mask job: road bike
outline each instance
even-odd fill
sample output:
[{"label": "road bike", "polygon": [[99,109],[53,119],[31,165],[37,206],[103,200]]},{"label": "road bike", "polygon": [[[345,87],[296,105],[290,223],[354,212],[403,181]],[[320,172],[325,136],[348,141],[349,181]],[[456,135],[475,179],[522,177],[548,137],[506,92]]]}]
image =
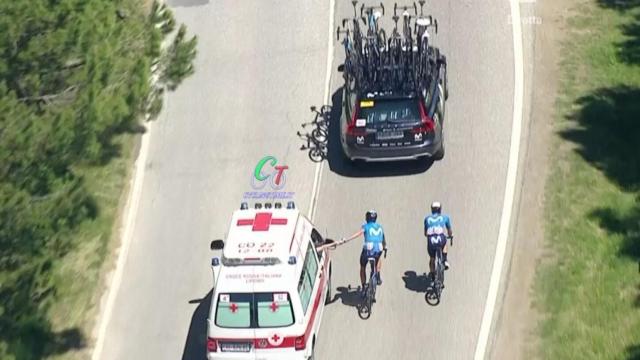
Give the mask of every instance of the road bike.
[{"label": "road bike", "polygon": [[394,27],[388,41],[388,50],[387,54],[389,59],[391,83],[393,89],[397,89],[402,85],[403,79],[403,64],[402,35],[398,31],[397,27],[399,19],[399,15],[394,14],[392,18],[394,22]]},{"label": "road bike", "polygon": [[435,19],[430,15],[424,15],[423,8],[426,0],[419,0],[420,8],[420,14],[417,18],[415,24],[416,41],[417,41],[418,62],[417,71],[418,80],[423,79],[427,76],[429,71],[434,64],[437,57],[432,46],[429,43],[429,28],[434,28],[437,35],[438,31],[438,24],[437,19]]},{"label": "road bike", "polygon": [[338,40],[341,33],[346,35],[343,41],[343,45],[345,46],[345,53],[346,57],[345,64],[345,71],[343,74],[346,80],[355,79],[353,86],[355,88],[355,82],[362,82],[364,72],[363,67],[363,56],[364,49],[362,41],[363,37],[357,13],[357,0],[352,0],[354,15],[352,19],[346,18],[342,20],[342,30],[338,26],[337,33]]},{"label": "road bike", "polygon": [[345,59],[343,73],[343,77],[345,81],[345,86],[351,90],[355,90],[356,80],[359,78],[357,72],[356,67],[358,64],[358,59],[356,54],[354,50],[354,44],[352,39],[351,34],[349,29],[345,27],[345,23],[349,20],[347,19],[343,19],[343,23],[344,31],[339,26],[336,31],[337,39],[339,41],[341,33],[345,35],[342,41],[345,51]]},{"label": "road bike", "polygon": [[[359,317],[365,320],[371,316],[373,304],[375,302],[375,298],[378,279],[379,274],[377,270],[376,257],[370,256],[367,261],[371,268],[371,274],[368,282],[365,286],[365,295],[362,303],[358,307],[358,313]],[[387,255],[387,251],[386,247],[383,251],[385,259]]]},{"label": "road bike", "polygon": [[[413,17],[408,10],[413,9],[413,13],[417,16],[417,7],[415,3],[411,6],[399,6],[396,2],[394,5],[394,15],[397,15],[398,9],[402,10],[403,26],[402,32],[403,34],[403,40],[402,44],[403,54],[402,58],[404,67],[404,72],[403,77],[406,79],[413,79],[412,73],[415,73],[414,58],[414,43],[411,22]],[[403,81],[406,86],[408,81]]]},{"label": "road bike", "polygon": [[[438,247],[435,254],[434,274],[434,278],[426,292],[425,299],[429,304],[434,306],[439,304],[444,286],[444,278],[445,268],[442,250],[442,247]],[[451,245],[453,245],[453,237],[446,237],[451,241]]]},{"label": "road bike", "polygon": [[306,144],[303,144],[300,148],[300,150],[308,150],[308,155],[310,159],[314,162],[320,162],[327,158],[328,154],[328,149],[326,141],[320,141],[311,134],[307,133],[303,134],[298,131],[297,134],[299,137],[306,141]]},{"label": "road bike", "polygon": [[379,83],[382,78],[382,67],[383,63],[382,54],[386,47],[386,34],[384,29],[379,28],[378,19],[384,15],[384,6],[381,2],[379,6],[369,6],[367,7],[363,4],[360,9],[361,17],[363,22],[367,27],[367,33],[365,37],[365,42],[363,50],[366,63],[367,80],[369,85]]},{"label": "road bike", "polygon": [[322,105],[319,111],[315,106],[311,106],[310,110],[316,114],[313,121],[307,123],[303,123],[302,126],[304,128],[309,125],[315,126],[310,135],[316,140],[320,142],[324,143],[328,142],[329,126],[329,118],[331,110],[331,106],[327,105]]}]

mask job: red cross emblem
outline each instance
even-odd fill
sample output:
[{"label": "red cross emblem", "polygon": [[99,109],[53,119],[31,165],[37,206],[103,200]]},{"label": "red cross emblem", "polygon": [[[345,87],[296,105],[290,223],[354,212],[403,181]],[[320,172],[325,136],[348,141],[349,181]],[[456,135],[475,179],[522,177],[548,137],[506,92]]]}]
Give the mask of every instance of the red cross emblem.
[{"label": "red cross emblem", "polygon": [[279,307],[276,303],[277,302],[272,302],[270,306],[269,306],[272,312],[276,312]]},{"label": "red cross emblem", "polygon": [[268,337],[267,340],[268,341],[270,345],[275,347],[280,346],[283,342],[284,340],[285,339],[276,333],[274,333]]},{"label": "red cross emblem", "polygon": [[238,306],[234,303],[232,303],[231,305],[230,303],[229,309],[230,309],[232,313],[234,313],[238,310]]},{"label": "red cross emblem", "polygon": [[237,219],[237,226],[243,226],[252,225],[252,231],[268,231],[271,225],[287,225],[287,218],[272,218],[272,213],[268,212],[258,212],[253,219]]}]

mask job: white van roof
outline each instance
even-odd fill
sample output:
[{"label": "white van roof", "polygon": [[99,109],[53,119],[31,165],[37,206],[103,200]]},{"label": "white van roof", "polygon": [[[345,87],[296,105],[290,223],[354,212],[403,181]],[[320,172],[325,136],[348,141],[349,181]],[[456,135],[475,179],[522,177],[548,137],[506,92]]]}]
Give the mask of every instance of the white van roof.
[{"label": "white van roof", "polygon": [[219,290],[231,292],[238,291],[283,291],[290,286],[297,286],[297,279],[303,266],[304,256],[308,246],[312,227],[309,221],[296,209],[281,209],[242,209],[234,212],[229,228],[223,251],[222,262],[218,282]]}]

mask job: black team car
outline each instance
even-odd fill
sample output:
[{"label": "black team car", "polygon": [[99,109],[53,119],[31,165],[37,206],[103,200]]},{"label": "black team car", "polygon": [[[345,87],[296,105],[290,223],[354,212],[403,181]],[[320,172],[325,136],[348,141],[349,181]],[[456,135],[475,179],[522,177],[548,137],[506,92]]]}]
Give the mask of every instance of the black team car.
[{"label": "black team car", "polygon": [[[447,60],[438,49],[428,45],[428,35],[421,34],[421,41],[413,40],[412,47],[403,42],[392,43],[392,39],[387,40],[383,30],[378,30],[378,36],[371,32],[360,43],[355,36],[361,31],[352,29],[337,32],[347,34],[344,40],[346,56],[345,64],[341,68],[345,82],[343,89],[343,108],[340,124],[341,145],[348,160],[381,161],[391,161],[421,159],[441,160],[445,154],[443,130],[447,94]],[[412,21],[405,10],[404,20]],[[429,15],[429,25],[434,22]],[[353,50],[362,47],[362,51]]]}]

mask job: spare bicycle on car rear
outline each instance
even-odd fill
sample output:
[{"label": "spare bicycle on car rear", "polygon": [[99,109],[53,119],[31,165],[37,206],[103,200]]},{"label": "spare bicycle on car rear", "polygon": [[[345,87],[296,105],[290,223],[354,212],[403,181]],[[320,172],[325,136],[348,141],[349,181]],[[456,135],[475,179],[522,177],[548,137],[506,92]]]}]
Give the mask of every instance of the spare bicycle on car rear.
[{"label": "spare bicycle on car rear", "polygon": [[[360,6],[358,19],[357,1],[353,0],[354,17],[343,19],[336,32],[338,40],[342,37],[345,54],[344,64],[340,68],[343,75],[342,101],[343,107],[340,120],[341,143],[344,154],[348,160],[383,161],[422,159],[441,160],[444,156],[444,132],[445,104],[448,91],[446,58],[437,47],[432,45],[429,32],[432,28],[437,34],[438,22],[430,15],[424,15],[424,1],[420,0],[420,13],[417,5],[394,5],[392,20],[396,26],[389,33],[382,28],[386,8],[381,2],[379,6]],[[402,30],[397,29],[402,18]],[[364,33],[361,28],[361,21],[365,28]]]}]

